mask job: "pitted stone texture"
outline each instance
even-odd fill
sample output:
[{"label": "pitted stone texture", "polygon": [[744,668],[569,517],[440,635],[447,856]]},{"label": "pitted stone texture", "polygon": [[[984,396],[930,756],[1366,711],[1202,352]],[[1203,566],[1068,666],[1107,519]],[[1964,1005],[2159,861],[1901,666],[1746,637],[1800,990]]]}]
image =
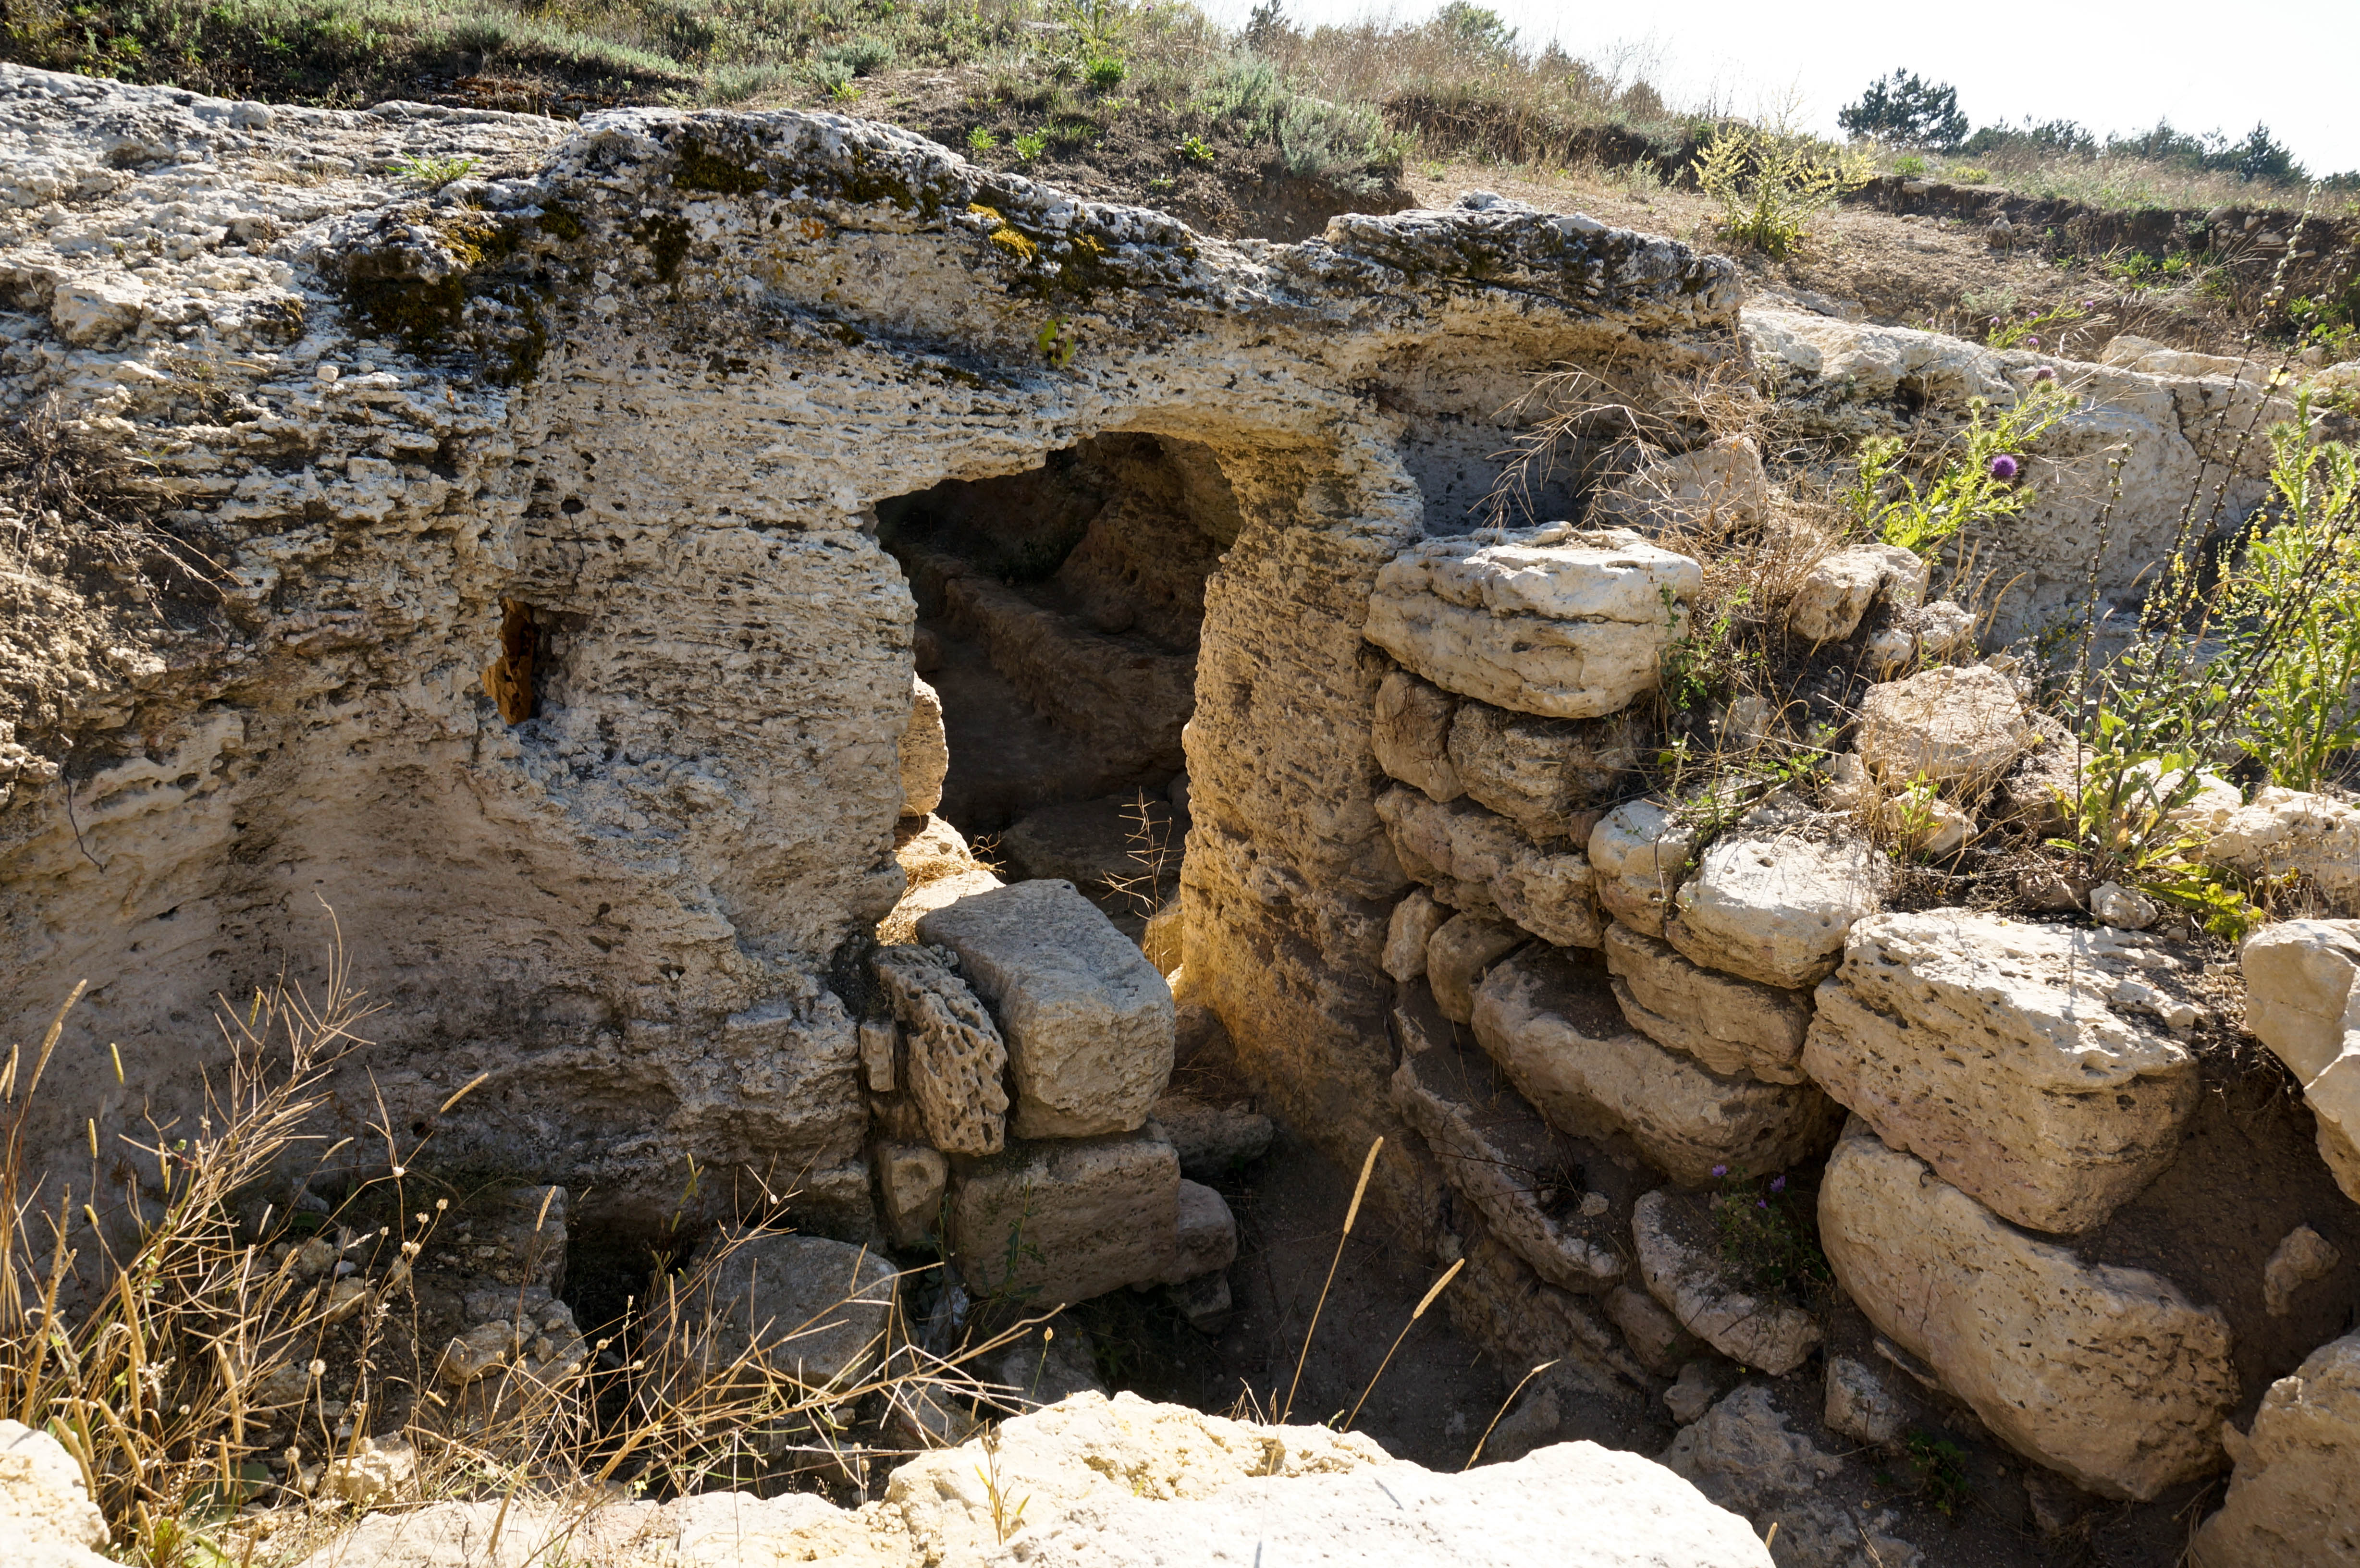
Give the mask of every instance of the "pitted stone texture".
[{"label": "pitted stone texture", "polygon": [[1811,985],[1836,968],[1852,923],[1876,910],[1879,902],[1874,850],[1855,838],[1816,839],[1745,830],[1743,826],[1705,849],[1693,873],[1680,885],[1663,931],[1671,945],[1694,963],[1774,987],[1793,990]]},{"label": "pitted stone texture", "polygon": [[1559,946],[1596,946],[1602,937],[1589,861],[1579,850],[1537,845],[1506,819],[1464,800],[1437,806],[1415,791],[1396,788],[1377,798],[1376,808],[1404,873],[1432,888],[1441,900],[1467,913],[1498,913],[1535,935]]},{"label": "pitted stone texture", "polygon": [[1468,1023],[1471,1016],[1473,989],[1496,962],[1531,940],[1522,929],[1504,921],[1476,915],[1459,914],[1439,926],[1429,942],[1426,972],[1436,1002],[1444,1017],[1457,1023]]},{"label": "pitted stone texture", "polygon": [[2239,954],[2247,991],[2246,1025],[2300,1080],[2318,1124],[2317,1140],[2321,1154],[2346,1195],[2360,1203],[2360,921],[2302,920],[2266,926],[2247,938]]},{"label": "pitted stone texture", "polygon": [[924,680],[913,675],[910,721],[901,739],[901,768],[903,800],[902,817],[930,815],[940,803],[949,761],[940,696]]},{"label": "pitted stone texture", "polygon": [[2222,1508],[2205,1521],[2191,1544],[2190,1561],[2197,1568],[2344,1568],[2360,1560],[2360,1507],[2355,1507],[2355,1488],[2360,1488],[2360,1334],[2349,1334],[2319,1348],[2291,1375],[2272,1384],[2246,1434],[2226,1427],[2223,1437],[2235,1465]]},{"label": "pitted stone texture", "polygon": [[1458,698],[1405,670],[1390,671],[1377,690],[1371,745],[1376,760],[1389,776],[1416,788],[1439,804],[1458,798],[1464,790],[1448,750]]},{"label": "pitted stone texture", "polygon": [[1389,919],[1381,965],[1391,979],[1404,983],[1425,976],[1428,943],[1434,933],[1453,913],[1423,887],[1415,887],[1395,906]]},{"label": "pitted stone texture", "polygon": [[1810,1313],[1795,1306],[1758,1299],[1697,1238],[1710,1242],[1710,1222],[1697,1204],[1661,1189],[1641,1198],[1633,1209],[1633,1234],[1639,1273],[1650,1292],[1687,1330],[1741,1364],[1780,1376],[1801,1365],[1821,1341],[1821,1327]]},{"label": "pitted stone texture", "polygon": [[1638,764],[1640,731],[1628,715],[1589,721],[1541,719],[1474,702],[1461,702],[1449,731],[1449,757],[1456,777],[1470,800],[1509,817],[1535,840],[1569,839],[1578,846],[1586,843],[1600,815],[1599,807],[1623,792]]},{"label": "pitted stone texture", "polygon": [[1814,643],[1849,638],[1881,592],[1897,605],[1913,606],[1923,597],[1929,564],[1912,551],[1894,546],[1868,545],[1837,550],[1821,559],[1807,572],[1787,608],[1787,626],[1791,635]]},{"label": "pitted stone texture", "polygon": [[1080,1140],[1013,1143],[1000,1155],[964,1165],[954,1176],[952,1247],[967,1288],[981,1295],[1005,1294],[1038,1312],[1076,1302],[1130,1284],[1169,1281],[1179,1265],[1179,1163],[1170,1144],[1142,1133]]},{"label": "pitted stone texture", "polygon": [[682,1294],[673,1353],[686,1363],[692,1377],[717,1378],[744,1357],[790,1379],[805,1390],[840,1395],[859,1388],[881,1361],[896,1305],[896,1269],[890,1260],[870,1248],[805,1235],[748,1234],[725,1227],[691,1258],[690,1276],[697,1284]]},{"label": "pitted stone texture", "polygon": [[1429,540],[1411,547],[1378,573],[1365,635],[1404,665],[1446,690],[1521,713],[1560,718],[1592,718],[1617,712],[1656,685],[1661,650],[1686,629],[1686,605],[1702,581],[1697,562],[1648,544],[1629,530],[1573,530],[1561,524],[1509,533],[1498,543],[1470,537]]},{"label": "pitted stone texture", "polygon": [[1917,1154],[1946,1180],[2011,1221],[2042,1231],[2076,1235],[2102,1223],[2170,1162],[2201,1089],[2193,1054],[2154,1019],[2152,1003],[2130,1003],[2182,965],[2161,944],[2127,933],[2031,924],[1960,910],[1874,916],[1853,927],[1842,969],[1822,985],[1801,1064],[1824,1089],[1866,1120],[1889,1145]]},{"label": "pitted stone texture", "polygon": [[2256,878],[2300,871],[2316,884],[2337,913],[2360,916],[2360,811],[2325,796],[2265,786],[2251,802],[2217,816],[2202,858]]},{"label": "pitted stone texture", "polygon": [[906,1089],[918,1108],[931,1144],[946,1153],[986,1155],[999,1151],[1005,1136],[1009,1100],[1002,1083],[1009,1054],[998,1027],[965,979],[953,969],[945,951],[912,945],[880,948],[872,968],[906,1034]]},{"label": "pitted stone texture", "polygon": [[2238,1399],[2228,1327],[2217,1310],[2194,1306],[2173,1282],[2144,1270],[2086,1263],[2066,1246],[2037,1238],[2009,1225],[1908,1155],[1887,1149],[1863,1121],[1851,1123],[1823,1176],[1819,1210],[1821,1244],[1843,1290],[1885,1335],[1928,1365],[2009,1446],[2104,1497],[2147,1499],[2219,1464],[2221,1419]]},{"label": "pitted stone texture", "polygon": [[1663,936],[1665,915],[1694,850],[1698,831],[1681,823],[1676,812],[1655,800],[1637,800],[1614,808],[1593,828],[1587,844],[1596,883],[1596,898],[1607,914],[1638,932],[1653,937]]},{"label": "pitted stone texture", "polygon": [[1782,1085],[1717,1075],[1686,1054],[1666,1050],[1626,1028],[1601,969],[1561,953],[1540,948],[1517,954],[1494,967],[1476,992],[1472,1025],[1477,1040],[1550,1124],[1583,1137],[1626,1131],[1652,1163],[1682,1183],[1701,1183],[1719,1167],[1782,1171],[1827,1145],[1839,1112],[1812,1084]]},{"label": "pitted stone texture", "polygon": [[962,899],[919,920],[921,937],[957,953],[964,975],[993,1011],[1006,1042],[1015,1097],[1010,1129],[1018,1138],[1078,1137],[1136,1129],[1169,1080],[1174,1060],[1175,1018],[1171,990],[1142,953],[1067,882],[1034,880]]},{"label": "pitted stone texture", "polygon": [[109,1532],[100,1510],[89,1497],[81,1466],[54,1437],[10,1419],[0,1419],[0,1557],[27,1568],[108,1568],[111,1560],[100,1554],[109,1546]]},{"label": "pitted stone texture", "polygon": [[1738,435],[1677,456],[1655,456],[1633,473],[1602,488],[1593,501],[1591,516],[1594,522],[1651,533],[1742,529],[1759,526],[1768,515],[1772,495],[1756,441]]},{"label": "pitted stone texture", "polygon": [[1845,1477],[1842,1458],[1821,1450],[1808,1437],[1793,1430],[1769,1388],[1751,1381],[1732,1391],[1681,1431],[1661,1458],[1666,1466],[1693,1481],[1705,1495],[1740,1512],[1765,1534],[1775,1526],[1775,1556],[1789,1568],[1923,1568],[1927,1558],[1916,1545],[1891,1532],[1898,1521],[1891,1511],[1855,1502],[1862,1477]]},{"label": "pitted stone texture", "polygon": [[1921,778],[1975,796],[2002,776],[2038,737],[2009,678],[1985,665],[1937,668],[1902,681],[1873,686],[1863,700],[1857,746],[1865,766],[1890,788],[1902,788]]},{"label": "pitted stone texture", "polygon": [[1694,1057],[1722,1076],[1749,1075],[1767,1083],[1799,1083],[1807,1079],[1798,1061],[1813,1013],[1808,994],[1763,985],[1690,963],[1667,942],[1655,940],[1617,921],[1608,926],[1603,949],[1618,1003],[1630,1025],[1660,1044]]}]

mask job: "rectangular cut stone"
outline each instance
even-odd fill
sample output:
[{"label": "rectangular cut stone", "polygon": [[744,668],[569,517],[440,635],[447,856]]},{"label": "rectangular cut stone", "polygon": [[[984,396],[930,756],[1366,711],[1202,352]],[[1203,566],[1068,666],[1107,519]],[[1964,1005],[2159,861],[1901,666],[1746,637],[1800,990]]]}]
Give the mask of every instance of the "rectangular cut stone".
[{"label": "rectangular cut stone", "polygon": [[1665,1049],[1625,1027],[1601,964],[1560,952],[1529,948],[1495,966],[1475,992],[1472,1028],[1479,1042],[1549,1123],[1581,1137],[1627,1132],[1650,1161],[1682,1183],[1701,1183],[1720,1166],[1760,1172],[1782,1171],[1828,1145],[1838,1112],[1811,1084],[1782,1085],[1716,1074],[1688,1055]]},{"label": "rectangular cut stone", "polygon": [[1760,830],[1726,834],[1705,850],[1666,911],[1663,935],[1692,962],[1773,986],[1792,989],[1816,984],[1837,966],[1852,923],[1877,909],[1876,856],[1868,844],[1856,839],[1822,840]]},{"label": "rectangular cut stone", "polygon": [[1881,1331],[1930,1367],[2009,1446],[2103,1496],[2144,1500],[2219,1465],[2222,1420],[2239,1399],[2228,1325],[2217,1309],[2195,1307],[2173,1282],[2146,1270],[2087,1263],[2067,1246],[2042,1240],[2012,1226],[1910,1155],[1888,1149],[1863,1121],[1852,1119],[1825,1171],[1819,1200],[1819,1239],[1842,1289]]},{"label": "rectangular cut stone", "polygon": [[1692,964],[1670,945],[1615,921],[1609,926],[1603,945],[1606,961],[1614,976],[1614,996],[1630,1025],[1662,1045],[1685,1052],[1723,1075],[1747,1074],[1769,1083],[1797,1083],[1806,1080],[1797,1060],[1813,1015],[1809,995],[1760,985]]},{"label": "rectangular cut stone", "polygon": [[1894,1147],[1916,1154],[1953,1184],[2013,1222],[2050,1233],[2075,1234],[2100,1225],[2171,1160],[2200,1090],[2194,1056],[2154,1020],[2151,1010],[2172,1003],[2150,983],[2178,965],[2155,939],[2136,933],[2034,925],[1956,909],[1874,916],[1853,926],[1842,967],[1817,990],[1817,1013],[1803,1051],[1803,1069]]},{"label": "rectangular cut stone", "polygon": [[1600,807],[1623,792],[1638,764],[1638,725],[1627,716],[1585,721],[1538,718],[1473,702],[1461,702],[1449,730],[1448,759],[1459,785],[1476,802],[1508,816],[1536,839],[1565,838],[1585,844],[1601,813]]},{"label": "rectangular cut stone", "polygon": [[1603,937],[1588,859],[1578,848],[1535,844],[1507,819],[1464,800],[1439,806],[1414,789],[1397,788],[1378,798],[1376,806],[1404,873],[1430,887],[1443,902],[1465,912],[1496,912],[1554,945],[1595,947]]},{"label": "rectangular cut stone", "polygon": [[1554,524],[1500,536],[1491,533],[1423,541],[1409,548],[1378,572],[1363,634],[1412,670],[1447,690],[1522,713],[1561,718],[1592,718],[1617,712],[1656,685],[1662,649],[1686,631],[1687,605],[1702,581],[1697,561],[1655,547],[1629,530],[1581,530]]},{"label": "rectangular cut stone", "polygon": [[1047,1311],[1131,1284],[1169,1281],[1179,1269],[1179,1159],[1170,1144],[1146,1134],[1131,1134],[1084,1140],[1012,1144],[997,1158],[964,1163],[956,1174],[952,1213],[954,1249],[962,1276],[977,1295],[1008,1297],[1028,1312]]},{"label": "rectangular cut stone", "polygon": [[1699,831],[1679,822],[1673,811],[1658,801],[1644,800],[1627,801],[1608,812],[1594,827],[1586,841],[1598,901],[1606,914],[1651,938],[1664,935],[1665,915],[1692,853]]},{"label": "rectangular cut stone", "polygon": [[1067,881],[1038,879],[966,898],[921,918],[919,935],[958,954],[964,974],[992,1010],[1007,1042],[1014,1097],[1011,1131],[1018,1138],[1069,1138],[1137,1129],[1167,1083],[1175,1058],[1175,1010],[1169,987],[1141,951]]}]

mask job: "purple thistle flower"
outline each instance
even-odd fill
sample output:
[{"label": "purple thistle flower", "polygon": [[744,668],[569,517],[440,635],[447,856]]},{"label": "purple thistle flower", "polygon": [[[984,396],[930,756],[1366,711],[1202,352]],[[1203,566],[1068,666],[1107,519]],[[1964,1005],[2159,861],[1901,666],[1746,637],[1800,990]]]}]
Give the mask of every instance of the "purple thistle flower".
[{"label": "purple thistle flower", "polygon": [[2037,348],[2041,347],[2041,339],[2038,336],[2031,336],[2027,339],[2028,347]]},{"label": "purple thistle flower", "polygon": [[2036,370],[2033,376],[2034,382],[2050,382],[2056,380],[2056,373],[2053,367],[2043,365]]},{"label": "purple thistle flower", "polygon": [[1992,477],[2002,482],[2014,481],[2019,473],[2019,464],[2015,457],[2005,453],[1994,456],[1990,463],[1989,471]]},{"label": "purple thistle flower", "polygon": [[1759,1199],[1757,1202],[1757,1207],[1765,1210],[1768,1208],[1766,1199]]},{"label": "purple thistle flower", "polygon": [[1711,1174],[1716,1177],[1725,1177],[1728,1171],[1728,1165],[1721,1164],[1712,1167]]},{"label": "purple thistle flower", "polygon": [[1782,1174],[1774,1178],[1769,1185],[1769,1189],[1773,1193],[1783,1192],[1786,1185],[1786,1178]]}]

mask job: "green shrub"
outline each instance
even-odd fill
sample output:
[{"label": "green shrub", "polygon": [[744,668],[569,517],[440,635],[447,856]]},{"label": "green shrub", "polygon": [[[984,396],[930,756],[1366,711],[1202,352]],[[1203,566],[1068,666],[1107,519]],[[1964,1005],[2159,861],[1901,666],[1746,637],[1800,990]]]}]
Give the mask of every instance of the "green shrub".
[{"label": "green shrub", "polygon": [[1691,168],[1699,188],[1721,205],[1722,231],[1732,239],[1777,258],[1790,256],[1809,234],[1811,223],[1824,208],[1867,180],[1871,169],[1865,153],[1840,148],[1809,136],[1732,124],[1720,128],[1699,151]]},{"label": "green shrub", "polygon": [[826,47],[819,53],[821,62],[840,65],[850,77],[864,77],[873,75],[891,63],[896,53],[891,43],[870,37],[864,36]]},{"label": "green shrub", "polygon": [[1754,1290],[1790,1301],[1802,1301],[1831,1286],[1834,1277],[1818,1241],[1811,1203],[1790,1189],[1785,1174],[1759,1180],[1718,1166],[1714,1172],[1725,1180],[1724,1189],[1708,1199],[1722,1261],[1740,1272]]},{"label": "green shrub", "polygon": [[979,153],[992,150],[999,146],[999,138],[988,128],[979,125],[970,128],[966,140],[968,150]]},{"label": "green shrub", "polygon": [[2035,497],[2034,486],[2021,478],[2021,453],[2075,409],[2077,397],[2053,381],[2036,381],[2016,404],[1994,414],[1986,399],[1970,399],[1970,420],[1930,485],[1923,486],[1901,469],[1906,448],[1896,437],[1874,437],[1863,443],[1857,454],[1855,478],[1841,497],[1857,520],[1884,541],[1928,556],[1970,526],[2019,514]]},{"label": "green shrub", "polygon": [[1020,159],[1029,161],[1038,158],[1048,147],[1048,136],[1039,132],[1029,132],[1017,135],[1012,138],[1011,146]]},{"label": "green shrub", "polygon": [[1373,111],[1363,105],[1341,105],[1301,96],[1288,104],[1280,117],[1276,136],[1283,166],[1291,176],[1328,180],[1364,192],[1380,184],[1372,170],[1386,167],[1398,169],[1402,151],[1401,139],[1390,132]]},{"label": "green shrub", "polygon": [[1896,174],[1906,178],[1922,176],[1926,171],[1928,161],[1921,156],[1912,154],[1895,159],[1894,170]]},{"label": "green shrub", "polygon": [[1128,73],[1127,62],[1118,57],[1104,57],[1090,60],[1085,70],[1085,79],[1093,89],[1102,93],[1109,92],[1124,81]]},{"label": "green shrub", "polygon": [[1967,165],[1957,165],[1949,169],[1949,179],[1962,184],[1978,185],[1987,183],[1991,177],[1990,171],[1983,168]]}]

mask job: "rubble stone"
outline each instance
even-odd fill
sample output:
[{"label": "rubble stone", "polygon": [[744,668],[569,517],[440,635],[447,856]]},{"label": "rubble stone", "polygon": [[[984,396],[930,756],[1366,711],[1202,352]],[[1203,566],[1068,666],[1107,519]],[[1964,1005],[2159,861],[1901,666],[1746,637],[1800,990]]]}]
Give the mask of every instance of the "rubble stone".
[{"label": "rubble stone", "polygon": [[1425,976],[1428,942],[1437,928],[1451,917],[1452,910],[1438,903],[1425,887],[1415,887],[1395,905],[1389,920],[1381,965],[1392,979],[1404,983]]},{"label": "rubble stone", "polygon": [[2195,1568],[2344,1568],[2360,1558],[2360,1510],[2354,1507],[2355,1477],[2360,1477],[2360,1333],[2322,1345],[2291,1375],[2272,1383],[2246,1434],[2227,1426],[2223,1434],[2235,1466],[2222,1508],[2203,1522],[2191,1543],[2190,1560]]},{"label": "rubble stone", "polygon": [[1722,439],[1687,453],[1651,458],[1635,472],[1602,488],[1591,504],[1593,520],[1646,531],[1738,528],[1757,527],[1768,514],[1772,494],[1755,440],[1741,435]]},{"label": "rubble stone", "polygon": [[2360,975],[2360,921],[2300,920],[2266,926],[2246,938],[2239,954],[2247,991],[2246,1026],[2303,1083],[2306,1101],[2316,1116],[2319,1151],[2346,1195],[2360,1203],[2360,998],[2354,983]]},{"label": "rubble stone", "polygon": [[1135,1133],[1080,1140],[1013,1143],[997,1157],[969,1162],[955,1172],[952,1211],[954,1252],[967,1286],[979,1296],[1007,1295],[1036,1312],[1087,1300],[1129,1284],[1165,1282],[1175,1278],[1178,1264],[1179,1162],[1170,1143]]},{"label": "rubble stone", "polygon": [[1874,854],[1867,844],[1851,837],[1828,840],[1739,831],[1714,842],[1702,855],[1694,872],[1680,885],[1663,932],[1670,944],[1696,964],[1773,987],[1795,991],[1814,985],[1836,967],[1852,925],[1878,908]]},{"label": "rubble stone", "polygon": [[1459,914],[1440,925],[1429,942],[1426,972],[1436,1001],[1444,1017],[1460,1024],[1471,1018],[1473,988],[1495,963],[1530,940],[1528,934],[1516,925],[1480,915]]},{"label": "rubble stone", "polygon": [[981,1155],[996,1152],[1004,1141],[1008,1099],[1001,1083],[1009,1055],[996,1023],[941,950],[908,944],[878,949],[872,962],[874,971],[906,1033],[906,1087],[922,1117],[929,1142],[946,1153]]},{"label": "rubble stone", "polygon": [[1771,1083],[1800,1083],[1807,1078],[1797,1062],[1812,1018],[1809,995],[1763,985],[1693,964],[1666,942],[1651,938],[1617,921],[1608,927],[1603,949],[1618,1004],[1630,1025],[1659,1044],[1692,1056],[1723,1076],[1749,1075]]},{"label": "rubble stone", "polygon": [[901,814],[905,816],[929,816],[940,803],[950,760],[939,694],[923,678],[913,675],[910,721],[901,741]]},{"label": "rubble stone", "polygon": [[1916,1545],[1893,1533],[1898,1521],[1890,1509],[1854,1508],[1839,1486],[1844,1463],[1792,1429],[1769,1388],[1751,1381],[1733,1390],[1680,1432],[1662,1457],[1666,1466],[1692,1480],[1705,1495],[1743,1514],[1764,1532],[1775,1521],[1777,1560],[1795,1568],[1924,1568],[1925,1555]]},{"label": "rubble stone", "polygon": [[880,1214],[895,1246],[910,1247],[923,1240],[936,1225],[948,1177],[948,1165],[942,1153],[925,1145],[897,1142],[880,1142],[871,1146],[870,1161],[879,1184]]},{"label": "rubble stone", "polygon": [[1642,800],[1626,802],[1612,811],[1594,827],[1587,844],[1599,902],[1609,915],[1642,934],[1660,938],[1664,932],[1664,919],[1679,880],[1686,872],[1698,836],[1695,829],[1679,825],[1674,813],[1656,801]]},{"label": "rubble stone", "polygon": [[1404,874],[1431,887],[1441,900],[1468,914],[1497,912],[1535,936],[1559,946],[1596,946],[1602,937],[1589,861],[1579,849],[1557,849],[1535,844],[1506,819],[1463,800],[1437,807],[1415,791],[1396,788],[1379,797],[1375,807]]},{"label": "rubble stone", "polygon": [[1911,551],[1896,546],[1864,545],[1832,551],[1808,569],[1788,607],[1788,629],[1793,636],[1816,644],[1850,637],[1881,592],[1902,605],[1915,605],[1923,595],[1929,564]]},{"label": "rubble stone", "polygon": [[1404,670],[1389,672],[1376,693],[1371,745],[1376,760],[1388,775],[1418,789],[1437,803],[1447,803],[1464,792],[1448,749],[1457,698]]},{"label": "rubble stone", "polygon": [[1270,1149],[1275,1128],[1270,1117],[1241,1106],[1223,1107],[1185,1094],[1171,1094],[1158,1099],[1152,1109],[1151,1123],[1174,1148],[1184,1175],[1200,1181],[1233,1176],[1239,1168],[1262,1159]]},{"label": "rubble stone", "polygon": [[0,1419],[0,1557],[35,1568],[108,1568],[112,1559],[101,1555],[109,1545],[109,1532],[102,1513],[88,1495],[81,1466],[54,1436],[9,1419]]},{"label": "rubble stone", "polygon": [[1821,1341],[1821,1327],[1811,1314],[1797,1307],[1759,1299],[1732,1277],[1728,1266],[1685,1234],[1703,1224],[1702,1216],[1670,1192],[1659,1190],[1642,1197],[1633,1209],[1633,1234],[1640,1276],[1655,1299],[1689,1332],[1741,1364],[1780,1376],[1801,1365]]},{"label": "rubble stone", "polygon": [[1934,668],[1903,681],[1874,685],[1862,701],[1857,748],[1869,769],[1890,786],[1905,785],[1921,777],[1975,796],[2007,770],[2036,736],[2016,689],[2005,676],[1985,665]]},{"label": "rubble stone", "polygon": [[859,1387],[881,1359],[896,1304],[897,1269],[871,1248],[808,1235],[748,1233],[726,1226],[702,1246],[690,1263],[691,1288],[683,1291],[676,1330],[683,1338],[677,1350],[694,1376],[712,1378],[748,1356],[807,1389],[843,1392]]},{"label": "rubble stone", "polygon": [[1181,1180],[1176,1194],[1175,1258],[1171,1282],[1179,1283],[1227,1269],[1238,1254],[1236,1220],[1222,1196],[1214,1189],[1192,1181]]},{"label": "rubble stone", "polygon": [[1841,1355],[1829,1356],[1826,1368],[1824,1421],[1830,1431],[1880,1447],[1899,1439],[1910,1418],[1910,1407],[1905,1397],[1893,1388],[1888,1375],[1872,1366]]},{"label": "rubble stone", "polygon": [[1613,800],[1638,766],[1638,727],[1627,715],[1582,722],[1537,718],[1471,701],[1460,703],[1449,732],[1449,761],[1466,794],[1476,802],[1510,818],[1535,840],[1569,839],[1577,846],[1586,844],[1602,804]]}]

